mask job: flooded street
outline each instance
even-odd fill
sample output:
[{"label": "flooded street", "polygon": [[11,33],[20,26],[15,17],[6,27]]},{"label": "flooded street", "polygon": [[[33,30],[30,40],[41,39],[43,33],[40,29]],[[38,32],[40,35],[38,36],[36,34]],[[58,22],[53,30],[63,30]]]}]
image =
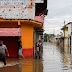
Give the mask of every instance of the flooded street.
[{"label": "flooded street", "polygon": [[30,58],[26,58],[21,60],[19,60],[15,58],[14,59],[12,58],[8,58],[6,59],[7,63],[6,67],[5,65],[4,67],[3,63],[0,62],[0,72],[72,72],[72,56],[70,54],[64,53],[61,52],[60,48],[55,45],[51,43],[44,43],[44,45],[42,57],[39,61],[39,59]]},{"label": "flooded street", "polygon": [[49,43],[44,43],[44,47],[43,56],[43,67],[44,67],[43,71],[46,72],[72,72],[72,59],[70,54],[64,53],[60,50],[60,48],[53,44]]}]

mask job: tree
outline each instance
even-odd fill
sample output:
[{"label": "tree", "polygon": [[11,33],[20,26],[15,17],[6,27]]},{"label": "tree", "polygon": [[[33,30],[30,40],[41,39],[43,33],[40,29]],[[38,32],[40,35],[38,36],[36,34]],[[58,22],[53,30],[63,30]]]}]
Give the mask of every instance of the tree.
[{"label": "tree", "polygon": [[45,33],[44,36],[44,41],[47,42],[48,34]]}]

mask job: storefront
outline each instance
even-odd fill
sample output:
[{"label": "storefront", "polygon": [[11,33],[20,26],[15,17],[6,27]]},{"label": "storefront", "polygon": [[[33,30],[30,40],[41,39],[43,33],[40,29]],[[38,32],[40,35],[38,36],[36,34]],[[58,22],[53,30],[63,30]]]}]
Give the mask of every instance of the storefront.
[{"label": "storefront", "polygon": [[20,29],[21,28],[0,28],[0,40],[2,40],[7,47],[8,51],[9,51],[10,57],[18,57],[18,37],[21,36]]},{"label": "storefront", "polygon": [[37,30],[41,29],[42,28],[42,24],[43,23],[32,20],[0,20],[0,40],[3,40],[4,43],[7,47],[11,58],[12,57],[18,57],[18,38],[21,37],[22,44],[23,52],[24,57],[32,57],[34,54],[35,42],[34,44],[35,40],[35,35],[34,31]]}]

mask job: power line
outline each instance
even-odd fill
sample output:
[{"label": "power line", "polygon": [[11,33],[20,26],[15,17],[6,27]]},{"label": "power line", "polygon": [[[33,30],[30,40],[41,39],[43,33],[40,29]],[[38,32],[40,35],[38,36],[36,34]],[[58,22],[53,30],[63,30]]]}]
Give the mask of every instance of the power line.
[{"label": "power line", "polygon": [[[44,19],[44,21],[48,22],[49,23],[51,23],[53,22],[50,22],[49,22],[48,21]],[[59,21],[55,21],[58,22],[60,22],[61,24],[62,20],[61,22]],[[53,24],[54,23],[55,23],[54,21]]]},{"label": "power line", "polygon": [[[53,25],[53,24],[45,20],[47,22]],[[57,27],[56,24],[55,26]],[[61,26],[60,24],[59,26]],[[55,22],[54,21],[54,23],[55,23]],[[62,26],[63,26],[63,25],[62,24]],[[47,26],[46,25],[46,27],[47,27]]]},{"label": "power line", "polygon": [[[60,11],[58,12],[54,15],[52,16],[57,16],[57,15],[62,13],[60,12],[63,12],[64,9],[70,6],[72,6],[72,5],[71,5],[64,7],[60,9],[55,10],[54,12],[60,10],[62,11]],[[48,17],[51,18],[53,17]],[[63,9],[63,10],[62,10],[62,9]]]}]

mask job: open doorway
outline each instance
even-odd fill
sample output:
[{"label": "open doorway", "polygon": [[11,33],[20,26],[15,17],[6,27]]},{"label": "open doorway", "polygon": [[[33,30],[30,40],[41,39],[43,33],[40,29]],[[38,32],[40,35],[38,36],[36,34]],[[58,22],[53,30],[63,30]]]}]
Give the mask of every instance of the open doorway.
[{"label": "open doorway", "polygon": [[9,52],[11,58],[12,57],[18,57],[18,37],[0,37],[0,40],[3,40],[3,42],[6,46]]}]

